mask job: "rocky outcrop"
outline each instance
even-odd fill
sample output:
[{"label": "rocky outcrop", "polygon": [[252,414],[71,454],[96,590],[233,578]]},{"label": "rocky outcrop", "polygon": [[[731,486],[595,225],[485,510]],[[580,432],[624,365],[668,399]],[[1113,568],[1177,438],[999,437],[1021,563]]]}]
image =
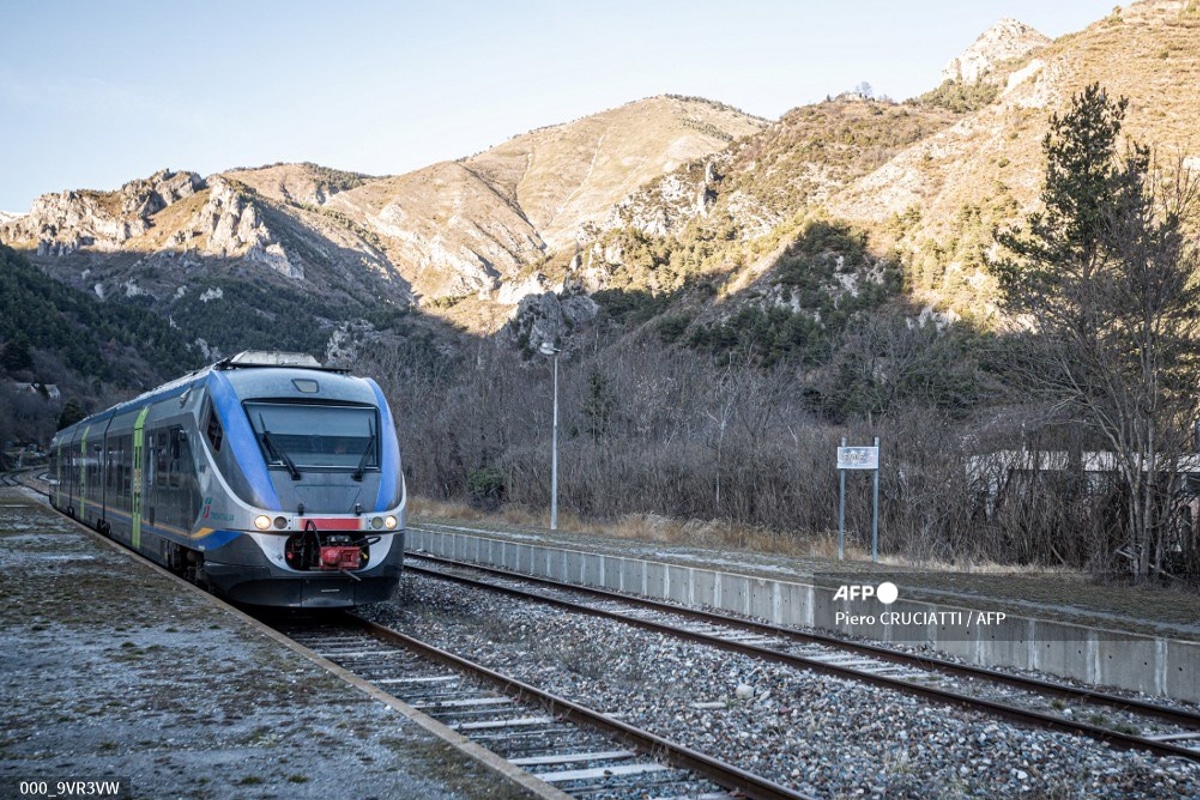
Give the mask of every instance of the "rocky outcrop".
[{"label": "rocky outcrop", "polygon": [[249,191],[217,175],[210,180],[210,192],[206,204],[196,216],[191,232],[193,238],[200,237],[204,243],[199,249],[202,254],[225,258],[240,258],[266,266],[287,277],[299,279],[304,277],[303,265],[296,259],[291,258],[280,242],[276,241],[268,227],[263,223],[259,209]]},{"label": "rocky outcrop", "polygon": [[557,347],[576,330],[596,317],[600,306],[586,294],[560,294],[553,292],[526,295],[520,302],[507,327],[511,336],[529,350],[536,351],[544,344]]},{"label": "rocky outcrop", "polygon": [[145,220],[174,203],[191,196],[205,187],[205,181],[195,173],[188,172],[174,173],[169,170],[162,170],[147,179],[135,180],[124,185],[119,192],[122,216]]},{"label": "rocky outcrop", "polygon": [[649,235],[663,237],[676,234],[692,219],[706,216],[715,196],[713,187],[718,181],[718,161],[729,162],[728,151],[667,174],[617,203],[597,227],[601,230],[630,227]]},{"label": "rocky outcrop", "polygon": [[130,239],[147,231],[153,225],[151,217],[168,206],[202,189],[205,183],[197,174],[188,172],[179,173],[163,170],[148,178],[131,181],[114,192],[79,190],[43,195],[35,200],[29,213],[0,226],[0,240],[35,245],[39,256],[63,256],[86,246],[104,252],[117,251]]},{"label": "rocky outcrop", "polygon": [[1011,18],[1004,18],[990,28],[959,56],[948,63],[943,69],[941,75],[942,79],[968,84],[973,84],[993,75],[1001,64],[1023,58],[1049,44],[1053,40],[1026,24]]}]

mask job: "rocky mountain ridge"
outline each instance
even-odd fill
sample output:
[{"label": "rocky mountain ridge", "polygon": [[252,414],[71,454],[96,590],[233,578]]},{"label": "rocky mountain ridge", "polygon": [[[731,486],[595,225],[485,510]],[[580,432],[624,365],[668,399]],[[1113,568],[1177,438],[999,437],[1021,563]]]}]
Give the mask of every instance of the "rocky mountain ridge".
[{"label": "rocky mountain ridge", "polygon": [[[306,164],[278,164],[209,176],[163,171],[108,193],[77,191],[39,197],[29,215],[0,224],[0,240],[25,250],[52,275],[105,297],[146,298],[177,320],[229,301],[238,280],[323,299],[322,325],[336,332],[382,302],[395,310],[414,307],[476,332],[492,332],[529,309],[554,317],[543,295],[565,291],[564,298],[608,291],[668,293],[699,279],[730,295],[752,289],[756,301],[799,312],[795,291],[780,288],[777,275],[814,220],[833,218],[862,230],[872,254],[855,274],[831,272],[824,285],[861,286],[903,267],[906,285],[923,306],[951,314],[988,308],[989,281],[984,266],[985,233],[1036,205],[1047,118],[1087,84],[1098,81],[1131,99],[1127,131],[1140,141],[1181,149],[1184,164],[1197,163],[1187,141],[1200,116],[1189,87],[1200,81],[1195,4],[1171,0],[1142,0],[1054,43],[1016,20],[1002,19],[946,68],[953,77],[937,92],[902,103],[850,97],[798,108],[770,124],[714,102],[665,95],[522,135],[477,155],[396,176],[372,177]],[[573,325],[592,307],[581,301],[564,317]],[[730,315],[733,306],[707,304],[706,313]],[[991,86],[990,94],[969,95],[977,83]]]},{"label": "rocky mountain ridge", "polygon": [[528,133],[463,161],[438,163],[405,175],[376,178],[305,164],[233,170],[204,178],[194,173],[164,170],[111,192],[69,191],[39,197],[28,214],[0,226],[0,240],[26,251],[59,278],[103,296],[147,294],[162,302],[177,302],[188,292],[190,276],[223,274],[235,268],[269,283],[280,279],[322,296],[347,291],[365,302],[381,293],[398,306],[422,303],[448,307],[469,296],[512,307],[527,293],[544,291],[548,282],[529,271],[641,184],[764,126],[764,122],[717,103],[676,97],[656,97],[570,123]]}]

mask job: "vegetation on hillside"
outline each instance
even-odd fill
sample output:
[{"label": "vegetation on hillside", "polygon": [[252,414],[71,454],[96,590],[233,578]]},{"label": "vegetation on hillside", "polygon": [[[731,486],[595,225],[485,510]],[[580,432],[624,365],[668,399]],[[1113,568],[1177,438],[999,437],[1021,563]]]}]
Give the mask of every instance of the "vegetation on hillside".
[{"label": "vegetation on hillside", "polygon": [[[182,335],[153,311],[133,305],[99,302],[93,297],[52,280],[13,249],[0,245],[0,444],[9,440],[47,443],[65,406],[94,410],[109,400],[138,391],[200,365],[198,356],[185,342]],[[60,394],[51,396],[50,385]]]},{"label": "vegetation on hillside", "polygon": [[720,192],[727,197],[739,192],[754,198],[766,210],[783,219],[824,200],[832,192],[879,167],[903,149],[954,123],[958,116],[934,106],[909,105],[879,100],[855,100],[837,99],[795,109],[762,133],[745,140],[737,149]]},{"label": "vegetation on hillside", "polygon": [[143,379],[141,363],[148,365],[155,374],[168,375],[195,362],[195,357],[179,334],[153,312],[135,306],[98,303],[85,294],[52,280],[12,249],[0,244],[0,339],[6,351],[42,351],[55,354],[65,367],[105,382],[131,386]]},{"label": "vegetation on hillside", "polygon": [[993,102],[1000,93],[999,83],[981,81],[970,84],[948,79],[935,89],[925,93],[912,100],[908,104],[943,108],[958,114],[968,113],[985,107]]}]

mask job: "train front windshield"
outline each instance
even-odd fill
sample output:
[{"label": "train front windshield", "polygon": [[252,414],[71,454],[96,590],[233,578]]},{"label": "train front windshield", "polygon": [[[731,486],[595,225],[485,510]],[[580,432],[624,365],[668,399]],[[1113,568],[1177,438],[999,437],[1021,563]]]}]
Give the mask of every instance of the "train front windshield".
[{"label": "train front windshield", "polygon": [[361,471],[377,467],[379,463],[378,415],[375,407],[367,406],[259,402],[245,402],[244,406],[269,465],[296,471],[308,469]]}]

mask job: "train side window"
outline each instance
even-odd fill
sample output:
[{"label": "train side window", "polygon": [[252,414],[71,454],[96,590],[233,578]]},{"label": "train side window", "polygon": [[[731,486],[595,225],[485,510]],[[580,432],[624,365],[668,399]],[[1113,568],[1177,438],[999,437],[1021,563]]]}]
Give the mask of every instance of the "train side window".
[{"label": "train side window", "polygon": [[223,429],[219,418],[214,408],[211,405],[208,410],[208,418],[206,426],[206,435],[215,452],[220,452],[223,441]]},{"label": "train side window", "polygon": [[166,431],[153,435],[154,446],[153,451],[156,462],[155,467],[155,479],[154,484],[159,487],[165,487],[169,485],[169,474],[170,466],[169,462],[168,439]]}]

